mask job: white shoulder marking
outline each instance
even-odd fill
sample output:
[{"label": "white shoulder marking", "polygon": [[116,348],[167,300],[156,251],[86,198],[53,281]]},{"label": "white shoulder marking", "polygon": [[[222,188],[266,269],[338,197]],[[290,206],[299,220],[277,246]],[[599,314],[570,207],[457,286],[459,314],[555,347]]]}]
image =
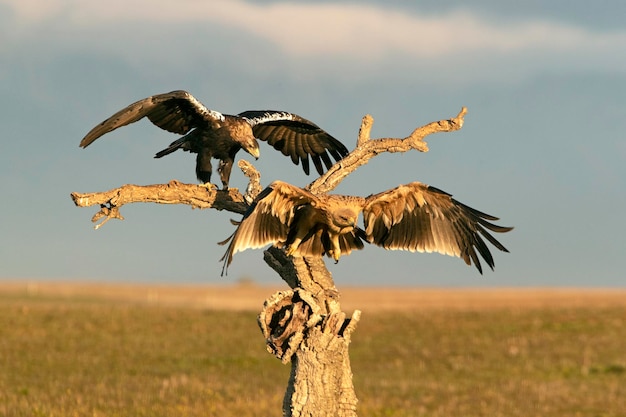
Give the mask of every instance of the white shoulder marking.
[{"label": "white shoulder marking", "polygon": [[220,121],[225,121],[225,116],[221,113],[214,110],[210,110],[199,101],[195,97],[188,92],[186,95],[189,102],[202,114],[207,116],[212,119]]}]

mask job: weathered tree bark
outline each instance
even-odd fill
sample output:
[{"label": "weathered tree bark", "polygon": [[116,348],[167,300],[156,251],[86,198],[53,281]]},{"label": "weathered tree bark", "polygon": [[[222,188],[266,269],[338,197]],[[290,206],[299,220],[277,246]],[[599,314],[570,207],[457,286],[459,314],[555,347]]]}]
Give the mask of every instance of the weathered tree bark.
[{"label": "weathered tree bark", "polygon": [[[286,363],[291,361],[292,369],[283,403],[283,415],[288,417],[315,416],[356,417],[357,398],[354,391],[349,355],[350,338],[360,318],[360,311],[355,311],[349,319],[341,310],[338,292],[322,258],[287,257],[280,248],[272,247],[264,251],[265,262],[276,271],[291,289],[273,294],[266,302],[257,320],[267,343],[268,351]],[[74,203],[80,207],[99,205],[101,210],[91,219],[98,228],[113,218],[124,220],[118,210],[127,203],[148,202],[166,204],[186,204],[194,208],[211,208],[243,214],[254,198],[261,190],[259,173],[248,162],[240,161],[239,166],[251,180],[243,196],[237,189],[217,190],[201,185],[185,184],[175,181],[165,184],[143,186],[127,185],[109,191],[87,194],[71,193]],[[411,135],[403,139],[389,138],[369,139],[373,118],[367,114],[363,119],[355,149],[306,188],[313,193],[320,194],[330,192],[348,175],[381,152],[405,152],[409,150],[428,151],[424,137],[433,133],[454,131],[461,128],[466,111],[464,107],[455,118],[434,122],[414,130]]]},{"label": "weathered tree bark", "polygon": [[269,351],[285,363],[291,360],[292,366],[290,379],[283,403],[283,416],[356,416],[357,399],[352,382],[352,374],[349,357],[350,336],[359,321],[360,311],[356,310],[348,320],[341,310],[338,292],[322,258],[287,257],[281,249],[273,247],[265,251],[265,260],[290,286],[292,290],[274,294],[265,304],[259,318],[259,324],[266,339]]}]

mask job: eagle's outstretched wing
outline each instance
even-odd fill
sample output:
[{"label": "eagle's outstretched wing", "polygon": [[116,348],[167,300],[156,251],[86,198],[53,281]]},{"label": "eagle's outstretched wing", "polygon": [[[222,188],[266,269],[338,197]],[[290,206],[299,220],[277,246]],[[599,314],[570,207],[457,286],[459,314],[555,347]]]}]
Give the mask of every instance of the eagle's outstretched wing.
[{"label": "eagle's outstretched wing", "polygon": [[488,222],[499,219],[462,204],[443,191],[418,182],[413,182],[375,195],[369,196],[363,210],[365,230],[368,241],[389,250],[404,250],[424,252],[436,252],[461,258],[470,266],[472,261],[481,274],[482,269],[478,254],[483,258],[492,270],[494,266],[494,260],[483,238],[484,237],[499,250],[509,252],[506,248],[491,235],[489,231],[501,233],[511,231],[512,227],[503,227]]},{"label": "eagle's outstretched wing", "polygon": [[280,244],[285,242],[288,236],[290,226],[294,218],[297,207],[308,204],[316,205],[319,201],[316,196],[300,188],[281,181],[275,181],[267,187],[260,193],[244,215],[235,232],[227,239],[219,244],[229,244],[225,254],[220,260],[224,261],[223,273],[227,270],[235,253],[248,249],[262,248],[270,244]]},{"label": "eagle's outstretched wing", "polygon": [[308,176],[310,172],[309,161],[309,156],[320,176],[324,173],[324,168],[329,169],[333,164],[331,157],[337,162],[349,153],[347,148],[339,141],[314,123],[298,115],[283,111],[264,110],[262,111],[249,111],[243,112],[238,115],[247,119],[251,125],[256,138],[267,142],[277,150],[281,151],[285,156],[290,156],[294,164],[301,162],[304,171]]},{"label": "eagle's outstretched wing", "polygon": [[138,101],[119,111],[93,128],[80,142],[80,147],[85,148],[101,136],[118,128],[135,122],[146,117],[155,125],[169,132],[180,134],[185,134],[195,127],[210,125],[224,120],[224,116],[220,113],[207,108],[188,92],[178,90],[167,93],[154,95]]}]

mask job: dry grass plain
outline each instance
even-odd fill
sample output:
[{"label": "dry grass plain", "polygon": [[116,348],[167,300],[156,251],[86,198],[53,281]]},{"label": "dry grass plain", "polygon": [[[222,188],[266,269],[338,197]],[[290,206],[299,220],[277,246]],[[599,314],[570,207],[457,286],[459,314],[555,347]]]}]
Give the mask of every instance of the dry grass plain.
[{"label": "dry grass plain", "polygon": [[[279,416],[289,368],[265,352],[263,339],[256,325],[256,315],[265,299],[278,289],[248,285],[222,286],[181,286],[34,281],[30,282],[0,282],[0,416]],[[342,290],[342,308],[347,312],[357,308],[364,312],[351,344],[351,357],[360,416],[574,416],[611,417],[626,416],[626,290],[522,289],[346,288]]]},{"label": "dry grass plain", "polygon": [[[468,288],[390,287],[340,287],[342,308],[346,311],[357,309],[367,312],[396,311],[439,309],[446,310],[477,310],[545,308],[608,307],[626,307],[626,289],[530,288]],[[172,285],[83,282],[9,281],[0,281],[0,293],[52,297],[56,299],[74,299],[79,298],[130,302],[143,304],[234,311],[259,311],[265,299],[276,291],[285,290],[286,286],[269,287],[246,283],[231,285]]]}]

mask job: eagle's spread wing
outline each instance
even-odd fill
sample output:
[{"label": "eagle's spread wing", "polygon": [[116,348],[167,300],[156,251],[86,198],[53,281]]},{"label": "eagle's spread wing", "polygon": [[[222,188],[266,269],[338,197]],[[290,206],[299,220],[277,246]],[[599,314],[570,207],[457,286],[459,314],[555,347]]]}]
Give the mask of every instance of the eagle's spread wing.
[{"label": "eagle's spread wing", "polygon": [[509,231],[513,228],[494,225],[488,221],[499,219],[469,207],[457,201],[445,192],[418,182],[408,184],[368,197],[363,211],[365,231],[369,242],[391,250],[397,249],[424,252],[436,252],[462,258],[469,266],[473,262],[481,274],[482,269],[478,255],[479,253],[492,270],[495,262],[483,237],[500,250],[508,252],[506,248],[491,235],[489,231],[502,233]]},{"label": "eagle's spread wing", "polygon": [[82,139],[80,146],[84,148],[100,137],[118,128],[135,122],[146,117],[155,125],[171,133],[185,134],[195,127],[217,124],[225,118],[221,113],[208,109],[188,92],[179,90],[151,96],[136,102],[119,111],[95,127]]},{"label": "eagle's spread wing", "polygon": [[257,197],[246,213],[233,234],[226,240],[219,244],[225,244],[230,242],[226,252],[222,258],[224,262],[223,274],[230,264],[235,253],[248,249],[262,248],[269,244],[279,244],[285,242],[297,208],[306,204],[318,204],[318,198],[312,194],[298,187],[279,181],[275,181],[262,191]]},{"label": "eagle's spread wing", "polygon": [[237,115],[247,119],[252,126],[255,137],[267,142],[286,156],[290,156],[294,164],[302,163],[303,169],[308,176],[310,171],[309,162],[310,157],[318,173],[322,175],[325,169],[329,169],[333,164],[331,157],[337,162],[348,154],[348,149],[340,142],[314,123],[297,115],[282,111],[266,111],[247,111]]}]

